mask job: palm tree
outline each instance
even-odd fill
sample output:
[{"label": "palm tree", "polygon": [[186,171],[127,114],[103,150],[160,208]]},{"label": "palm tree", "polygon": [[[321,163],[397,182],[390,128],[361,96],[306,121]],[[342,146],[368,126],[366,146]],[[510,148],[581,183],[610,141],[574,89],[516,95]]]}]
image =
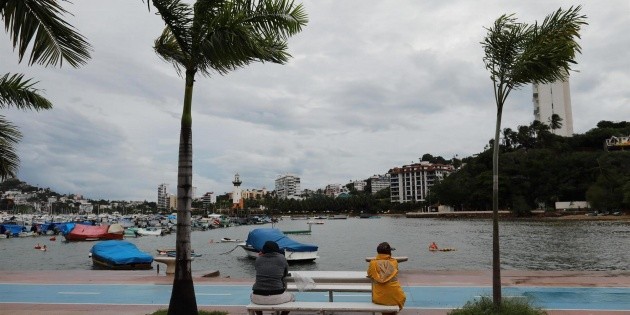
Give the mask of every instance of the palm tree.
[{"label": "palm tree", "polygon": [[185,74],[185,89],[180,134],[177,193],[176,268],[168,314],[197,314],[197,309],[191,272],[190,248],[192,184],[192,116],[191,112],[193,89],[196,73],[209,77],[212,70],[220,75],[257,61],[284,64],[290,56],[287,51],[287,38],[301,31],[308,20],[301,4],[296,6],[292,1],[282,0],[262,0],[258,1],[244,0],[198,0],[192,6],[177,0],[153,0],[152,2],[166,25],[164,31],[155,41],[154,49],[158,55],[166,61],[172,63],[178,74]]},{"label": "palm tree", "polygon": [[[1,0],[0,5],[0,14],[13,44],[13,49],[17,48],[18,56],[20,63],[30,48],[29,66],[36,63],[46,66],[61,66],[64,60],[72,66],[76,68],[85,63],[90,57],[91,46],[85,41],[84,37],[74,31],[71,25],[63,20],[62,16],[68,12],[55,0]],[[24,79],[22,74],[6,74],[0,77],[0,108],[6,108],[12,106],[19,109],[43,110],[52,108],[52,104],[40,94],[31,79]],[[19,158],[15,150],[15,146],[21,138],[21,134],[18,129],[0,115],[0,179],[5,179],[16,175],[19,165]]]},{"label": "palm tree", "polygon": [[[496,20],[493,26],[487,29],[487,34],[482,44],[485,54],[483,59],[486,69],[490,71],[497,111],[494,143],[499,143],[502,111],[506,100],[511,91],[531,83],[548,83],[563,79],[571,69],[571,65],[576,63],[575,59],[576,53],[581,53],[581,48],[575,40],[580,37],[579,33],[581,26],[586,24],[586,16],[579,14],[581,7],[577,6],[565,10],[559,9],[546,17],[542,24],[529,25],[517,22],[513,15],[503,15]],[[493,300],[496,311],[500,308],[501,298],[498,211],[498,167],[499,145],[495,145],[493,149],[493,265]]]},{"label": "palm tree", "polygon": [[550,128],[554,131],[561,128],[563,124],[562,121],[564,120],[557,114],[552,114],[552,115],[549,119],[550,124]]}]

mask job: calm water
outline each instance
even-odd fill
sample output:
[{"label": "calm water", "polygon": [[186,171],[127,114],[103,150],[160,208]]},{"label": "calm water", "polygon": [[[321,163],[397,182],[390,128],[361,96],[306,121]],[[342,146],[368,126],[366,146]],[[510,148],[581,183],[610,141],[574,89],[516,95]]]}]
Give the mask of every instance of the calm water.
[{"label": "calm water", "polygon": [[[453,270],[475,270],[491,268],[491,240],[492,228],[490,220],[452,220],[391,218],[383,217],[379,219],[322,220],[326,224],[312,225],[312,235],[290,235],[297,241],[319,245],[319,257],[314,263],[292,265],[291,270],[362,270],[366,268],[365,257],[375,255],[376,244],[387,240],[396,249],[394,256],[408,256],[410,261],[400,264],[400,269]],[[503,269],[556,270],[628,270],[630,266],[630,222],[582,221],[544,222],[534,221],[502,221],[500,228],[501,237],[502,265]],[[94,242],[81,242],[65,243],[59,235],[56,241],[49,241],[49,237],[22,238],[0,239],[0,270],[55,270],[92,269],[92,262],[87,255]],[[240,226],[192,233],[193,250],[203,256],[194,259],[193,271],[219,270],[222,277],[249,278],[254,276],[253,263],[235,243],[218,243],[219,238],[225,237],[244,240],[251,228],[272,226],[268,224],[261,226]],[[175,247],[175,234],[165,236],[132,238],[128,239],[144,251],[155,254],[158,247]],[[308,230],[307,221],[285,219],[274,226],[282,230]],[[450,252],[428,252],[428,244],[434,240],[440,247],[452,247],[458,250]],[[46,244],[50,250],[43,252],[32,248],[38,243]]]}]

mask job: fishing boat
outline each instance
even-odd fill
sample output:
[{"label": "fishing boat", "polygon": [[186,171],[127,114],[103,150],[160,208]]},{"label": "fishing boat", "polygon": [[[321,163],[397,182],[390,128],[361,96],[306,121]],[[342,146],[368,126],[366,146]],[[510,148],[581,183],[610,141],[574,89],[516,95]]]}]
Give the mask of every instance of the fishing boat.
[{"label": "fishing boat", "polygon": [[265,242],[270,241],[275,241],[284,253],[288,262],[307,262],[315,260],[317,258],[318,246],[309,244],[300,243],[290,238],[278,229],[272,228],[261,228],[251,230],[249,233],[246,241],[238,244],[246,253],[249,258],[257,258]]},{"label": "fishing boat", "polygon": [[145,270],[152,269],[153,256],[140,250],[131,242],[123,240],[109,240],[105,241],[99,242],[93,246],[90,252],[93,263],[95,267],[103,267],[108,269],[123,270]]},{"label": "fishing boat", "polygon": [[87,241],[110,240],[119,240],[123,239],[124,235],[124,228],[119,224],[96,226],[86,225],[80,224],[76,224],[72,230],[66,235],[64,235],[66,241]]}]

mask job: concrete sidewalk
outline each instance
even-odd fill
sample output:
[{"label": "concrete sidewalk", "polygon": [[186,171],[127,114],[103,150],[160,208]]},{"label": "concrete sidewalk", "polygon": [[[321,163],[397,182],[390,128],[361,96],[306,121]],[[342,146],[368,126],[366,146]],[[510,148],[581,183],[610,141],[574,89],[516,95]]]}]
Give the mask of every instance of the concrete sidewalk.
[{"label": "concrete sidewalk", "polygon": [[[12,283],[81,284],[157,284],[168,285],[172,284],[172,276],[157,274],[155,270],[138,271],[78,270],[58,271],[5,271],[0,274],[0,283],[8,284]],[[502,286],[600,287],[630,287],[630,271],[587,271],[583,272],[561,271],[530,271],[502,270]],[[51,315],[56,314],[90,314],[103,315],[107,314],[138,315],[149,314],[159,309],[165,309],[168,305],[101,305],[71,304],[36,304],[6,303],[1,305],[0,314],[22,315],[31,314]],[[403,286],[491,286],[491,271],[454,271],[402,270],[399,279]],[[203,273],[194,273],[195,284],[252,284],[254,279],[210,278],[203,277]],[[598,315],[612,315],[629,314],[629,311],[605,311],[579,310],[561,311],[548,311],[549,315],[564,315],[568,314],[583,315],[589,314]],[[420,314],[427,315],[445,315],[449,310],[440,309],[405,309],[399,314],[404,315]],[[247,314],[245,307],[217,307],[199,306],[205,310],[224,310],[232,314]]]}]

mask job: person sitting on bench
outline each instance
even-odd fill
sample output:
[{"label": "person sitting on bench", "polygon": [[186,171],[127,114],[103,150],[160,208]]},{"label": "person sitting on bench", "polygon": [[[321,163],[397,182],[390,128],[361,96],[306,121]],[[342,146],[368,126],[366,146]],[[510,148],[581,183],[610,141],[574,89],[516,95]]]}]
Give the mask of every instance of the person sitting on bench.
[{"label": "person sitting on bench", "polygon": [[[372,302],[376,304],[389,305],[397,305],[401,311],[406,300],[406,296],[397,278],[398,272],[398,264],[397,260],[391,257],[391,251],[395,249],[390,246],[387,242],[382,242],[377,247],[377,255],[374,259],[370,261],[367,273],[368,277],[372,279],[373,286],[372,295]],[[388,314],[397,314],[395,313],[383,313],[383,315]]]},{"label": "person sitting on bench", "polygon": [[[256,278],[253,287],[253,291],[250,297],[252,304],[273,305],[294,301],[294,296],[291,292],[286,292],[286,283],[285,278],[288,274],[288,264],[283,252],[280,249],[277,243],[273,241],[267,241],[263,246],[261,254],[257,257],[255,262]],[[256,315],[262,315],[262,311],[256,311]],[[281,315],[287,315],[289,311],[283,311]]]}]

